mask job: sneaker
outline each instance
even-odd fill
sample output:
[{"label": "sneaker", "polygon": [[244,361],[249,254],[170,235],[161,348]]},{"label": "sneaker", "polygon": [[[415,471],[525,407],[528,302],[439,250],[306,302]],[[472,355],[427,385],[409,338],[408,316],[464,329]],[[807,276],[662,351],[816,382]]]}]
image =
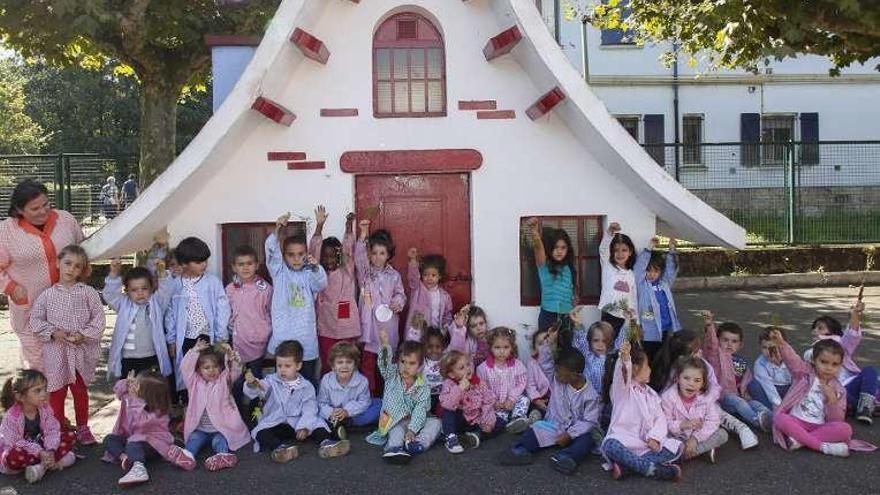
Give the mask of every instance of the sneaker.
[{"label": "sneaker", "polygon": [[763,432],[770,432],[772,429],[772,414],[768,411],[762,411],[758,417],[759,426]]},{"label": "sneaker", "polygon": [[416,455],[424,453],[426,449],[424,445],[417,441],[410,442],[405,442],[405,450],[411,455]]},{"label": "sneaker", "polygon": [[521,447],[515,447],[502,453],[499,459],[501,465],[510,466],[514,466],[527,465],[533,463],[533,458],[531,453]]},{"label": "sneaker", "polygon": [[741,427],[737,432],[739,436],[742,451],[743,450],[747,450],[756,447],[758,444],[758,439],[754,432],[752,432],[750,428],[746,427]]},{"label": "sneaker", "polygon": [[551,466],[557,471],[563,474],[570,475],[574,473],[577,469],[577,462],[569,456],[558,453],[551,455],[550,460]]},{"label": "sneaker", "polygon": [[298,447],[295,445],[283,444],[272,451],[271,457],[274,461],[280,463],[286,463],[296,459],[299,455]]},{"label": "sneaker", "polygon": [[517,434],[521,433],[529,428],[530,424],[528,419],[523,417],[512,419],[506,426],[505,429],[508,433]]},{"label": "sneaker", "polygon": [[325,439],[325,440],[321,442],[318,453],[320,458],[324,459],[338,457],[348,454],[350,450],[350,442],[344,439],[336,440]]},{"label": "sneaker", "polygon": [[60,459],[57,462],[59,469],[67,468],[73,465],[76,461],[76,455],[71,451],[66,454]]},{"label": "sneaker", "polygon": [[656,478],[662,480],[666,480],[674,482],[679,482],[682,478],[682,473],[681,469],[677,464],[668,464],[658,465],[656,469]]},{"label": "sneaker", "polygon": [[788,443],[790,452],[791,451],[797,450],[803,447],[803,445],[792,437],[788,437]]},{"label": "sneaker", "polygon": [[405,451],[403,447],[396,447],[388,450],[384,452],[382,457],[385,462],[392,464],[399,465],[403,465],[407,464],[411,461],[412,457],[409,453]]},{"label": "sneaker", "polygon": [[453,454],[458,454],[463,453],[465,449],[459,442],[458,435],[454,434],[450,434],[446,436],[445,444],[447,451]]},{"label": "sneaker", "polygon": [[850,454],[849,449],[847,444],[842,442],[834,443],[825,442],[821,444],[821,452],[827,455],[841,457],[849,457]]},{"label": "sneaker", "polygon": [[873,425],[873,416],[875,408],[875,397],[870,394],[861,394],[857,407],[856,419],[860,422],[869,425]]},{"label": "sneaker", "polygon": [[46,472],[46,469],[42,463],[32,465],[25,467],[25,478],[28,483],[32,484],[37,482],[41,480],[44,476]]},{"label": "sneaker", "polygon": [[533,409],[528,415],[528,420],[530,425],[535,423],[543,419],[543,414],[540,410],[536,409]]},{"label": "sneaker", "polygon": [[385,445],[387,438],[379,433],[378,431],[374,431],[364,438],[366,442],[372,445],[381,446]]},{"label": "sneaker", "polygon": [[238,462],[238,458],[236,454],[232,453],[218,453],[206,459],[205,463],[205,467],[207,470],[212,472],[234,467]]},{"label": "sneaker", "polygon": [[709,450],[706,454],[708,460],[711,464],[715,464],[716,462],[716,449],[714,448]]},{"label": "sneaker", "polygon": [[128,456],[124,453],[120,454],[119,459],[120,465],[123,471],[128,472],[132,466],[132,463]]},{"label": "sneaker", "polygon": [[149,475],[145,466],[142,462],[134,462],[131,469],[122,477],[118,480],[118,484],[123,487],[128,487],[145,483],[149,481]]},{"label": "sneaker", "polygon": [[347,440],[347,432],[345,426],[341,424],[339,424],[334,430],[335,435],[341,440]]},{"label": "sneaker", "polygon": [[77,427],[76,434],[77,442],[81,445],[85,446],[97,444],[98,442],[87,425]]},{"label": "sneaker", "polygon": [[464,448],[469,449],[474,449],[480,447],[481,441],[479,433],[472,431],[470,431],[461,436],[460,435],[459,440]]},{"label": "sneaker", "polygon": [[[172,445],[169,449],[166,457],[171,463],[184,470],[190,471],[196,468],[196,461],[193,455],[188,451],[176,445]],[[135,469],[133,465],[131,469]]]},{"label": "sneaker", "polygon": [[620,464],[616,463],[612,463],[610,473],[613,480],[618,480],[622,479],[624,473],[622,468]]}]

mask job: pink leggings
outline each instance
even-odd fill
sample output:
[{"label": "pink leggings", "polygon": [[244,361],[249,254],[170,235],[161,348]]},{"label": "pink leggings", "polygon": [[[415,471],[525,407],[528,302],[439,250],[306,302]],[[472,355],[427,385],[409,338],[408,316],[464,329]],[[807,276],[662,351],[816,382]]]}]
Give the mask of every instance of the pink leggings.
[{"label": "pink leggings", "polygon": [[852,437],[852,428],[848,423],[839,421],[829,422],[820,425],[806,422],[786,413],[776,412],[773,421],[777,429],[787,437],[791,437],[805,446],[816,451],[821,451],[821,444],[825,442],[833,443],[838,442],[848,442]]}]

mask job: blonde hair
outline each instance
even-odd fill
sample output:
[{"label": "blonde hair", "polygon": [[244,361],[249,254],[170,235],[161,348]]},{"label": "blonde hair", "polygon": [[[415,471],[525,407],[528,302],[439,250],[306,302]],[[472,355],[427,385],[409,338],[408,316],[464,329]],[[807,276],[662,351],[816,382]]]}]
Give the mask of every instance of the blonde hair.
[{"label": "blonde hair", "polygon": [[589,349],[592,350],[592,336],[595,331],[600,331],[605,339],[606,345],[610,347],[612,345],[614,333],[614,328],[610,323],[603,321],[596,321],[587,329],[587,341]]},{"label": "blonde hair", "polygon": [[511,357],[518,358],[518,347],[516,341],[516,331],[510,328],[502,326],[498,326],[491,329],[486,336],[486,341],[490,348],[490,350],[495,340],[501,338],[507,339],[511,345]]}]

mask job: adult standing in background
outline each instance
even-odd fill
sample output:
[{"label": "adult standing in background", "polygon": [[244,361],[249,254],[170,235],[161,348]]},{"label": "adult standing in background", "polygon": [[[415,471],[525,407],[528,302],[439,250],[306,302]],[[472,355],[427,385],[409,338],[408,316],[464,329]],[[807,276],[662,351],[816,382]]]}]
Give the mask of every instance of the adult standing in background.
[{"label": "adult standing in background", "polygon": [[101,189],[99,197],[104,215],[107,220],[114,218],[118,212],[119,200],[119,193],[114,176],[109,176]]},{"label": "adult standing in background", "polygon": [[19,338],[23,368],[43,370],[43,344],[29,326],[31,304],[41,293],[59,280],[59,272],[57,264],[57,253],[64,247],[71,244],[79,244],[83,238],[82,228],[68,211],[53,209],[49,202],[47,189],[42,183],[27,178],[16,186],[11,196],[8,217],[0,223],[0,289],[8,295],[12,328]]},{"label": "adult standing in background", "polygon": [[130,174],[127,180],[123,183],[122,188],[123,209],[128,208],[137,197],[139,194],[139,188],[134,174]]}]

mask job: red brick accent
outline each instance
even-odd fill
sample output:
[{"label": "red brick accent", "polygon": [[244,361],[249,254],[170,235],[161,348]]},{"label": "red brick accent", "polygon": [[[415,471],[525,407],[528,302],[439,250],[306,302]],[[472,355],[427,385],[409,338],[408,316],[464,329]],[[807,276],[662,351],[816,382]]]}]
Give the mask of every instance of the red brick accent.
[{"label": "red brick accent", "polygon": [[306,160],[306,152],[267,152],[267,161],[289,161]]},{"label": "red brick accent", "polygon": [[495,36],[489,39],[483,50],[486,60],[488,61],[510,52],[523,37],[518,27],[514,25]]},{"label": "red brick accent", "polygon": [[262,38],[258,36],[230,35],[205,35],[204,38],[205,44],[210,47],[219,46],[258,46],[260,43]]},{"label": "red brick accent", "polygon": [[288,162],[287,166],[288,170],[308,170],[325,169],[325,161],[300,161],[298,162]]},{"label": "red brick accent", "polygon": [[482,163],[482,156],[479,151],[471,149],[441,149],[437,150],[394,150],[372,151],[347,151],[340,158],[340,167],[344,172],[353,173],[439,173],[468,171],[478,169]]},{"label": "red brick accent", "polygon": [[526,111],[526,113],[530,119],[535,120],[548,112],[558,104],[565,99],[565,95],[559,87],[555,87],[544,95],[530,107]]},{"label": "red brick accent", "polygon": [[306,57],[316,61],[325,65],[330,55],[329,51],[321,40],[308,33],[300,28],[296,28],[291,36],[290,41],[294,43]]},{"label": "red brick accent", "polygon": [[476,114],[478,119],[515,119],[515,110],[491,110],[489,111],[478,111]]},{"label": "red brick accent", "polygon": [[254,102],[251,108],[259,112],[268,118],[282,125],[289,126],[296,118],[295,114],[294,114],[283,106],[267,98],[260,96]]},{"label": "red brick accent", "polygon": [[320,115],[323,117],[354,117],[358,116],[358,108],[322,108],[320,111]]},{"label": "red brick accent", "polygon": [[496,100],[458,100],[458,110],[494,110],[497,108],[497,104]]}]

